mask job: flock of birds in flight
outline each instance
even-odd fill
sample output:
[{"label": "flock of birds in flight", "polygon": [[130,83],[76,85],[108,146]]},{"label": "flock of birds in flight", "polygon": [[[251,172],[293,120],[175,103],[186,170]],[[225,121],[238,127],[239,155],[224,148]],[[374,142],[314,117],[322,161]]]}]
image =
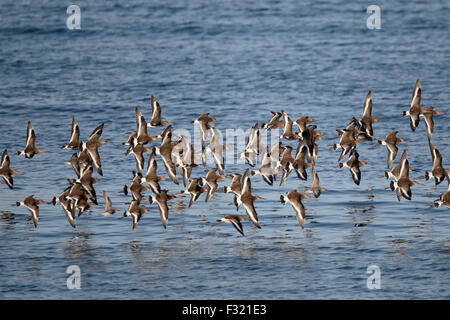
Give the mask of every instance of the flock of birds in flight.
[{"label": "flock of birds in flight", "polygon": [[[177,169],[186,188],[182,193],[190,195],[189,208],[206,191],[205,201],[209,201],[218,189],[218,181],[227,177],[231,178],[231,184],[223,188],[224,193],[234,193],[234,205],[238,211],[242,205],[248,216],[227,215],[216,223],[229,222],[244,236],[242,221],[249,220],[257,229],[261,227],[253,202],[261,197],[252,194],[251,176],[260,175],[267,184],[272,185],[281,172],[280,187],[294,169],[300,180],[308,180],[307,168],[311,167],[312,185],[303,195],[294,189],[280,196],[280,203],[291,203],[299,224],[304,229],[305,221],[305,208],[302,202],[310,193],[317,199],[324,190],[320,185],[315,167],[318,151],[317,141],[322,139],[323,133],[316,131],[316,126],[308,124],[315,120],[305,115],[293,122],[285,111],[272,112],[273,116],[266,124],[256,124],[250,129],[244,150],[237,155],[252,167],[256,167],[258,155],[261,167],[257,170],[246,169],[243,174],[236,173],[225,175],[223,152],[230,147],[221,144],[220,133],[212,124],[216,119],[206,113],[191,122],[199,126],[201,133],[201,154],[202,164],[195,163],[196,156],[193,145],[185,136],[172,133],[172,124],[161,119],[161,108],[157,100],[151,96],[152,120],[147,123],[139,109],[135,110],[137,128],[122,145],[128,146],[125,155],[134,154],[136,165],[130,186],[125,185],[121,192],[132,195],[132,199],[122,217],[132,217],[133,230],[147,209],[142,207],[145,190],[151,190],[153,194],[148,197],[150,204],[156,203],[159,209],[161,222],[164,228],[168,226],[169,208],[167,202],[178,197],[161,188],[159,182],[168,178],[178,185]],[[60,148],[76,151],[66,164],[71,165],[78,178],[68,180],[69,185],[60,195],[47,202],[35,198],[31,195],[12,206],[25,206],[30,212],[34,226],[38,227],[40,203],[60,204],[71,226],[76,228],[76,211],[79,216],[94,205],[98,205],[94,183],[100,181],[92,176],[94,171],[103,176],[99,148],[108,141],[100,140],[105,125],[99,125],[91,134],[86,142],[80,140],[80,128],[73,117],[70,142]],[[392,167],[398,152],[397,144],[406,140],[397,137],[397,131],[391,131],[384,140],[374,138],[372,124],[379,121],[372,117],[372,95],[370,90],[365,99],[362,118],[354,117],[344,129],[338,129],[339,143],[333,145],[334,150],[341,149],[338,168],[349,168],[354,183],[359,185],[361,178],[360,168],[368,163],[359,160],[357,145],[369,141],[377,141],[374,146],[387,146],[387,169]],[[447,177],[448,189],[434,203],[435,207],[444,206],[450,209],[450,171],[443,169],[441,154],[431,142],[434,127],[433,116],[443,113],[430,107],[421,110],[421,87],[418,79],[414,86],[410,109],[403,112],[403,116],[409,116],[411,129],[415,131],[419,124],[420,117],[424,117],[432,163],[432,170],[425,173],[424,179],[434,178],[437,186]],[[384,175],[390,181],[390,190],[395,191],[399,201],[403,198],[411,200],[412,194],[411,187],[419,183],[408,178],[411,170],[405,149],[398,164]],[[299,141],[296,153],[292,156],[293,148],[280,142],[269,148],[260,144],[260,130],[282,129],[280,139]],[[32,124],[28,121],[26,147],[16,155],[31,158],[44,151],[35,146],[36,137]],[[4,150],[1,161],[0,174],[7,186],[12,189],[14,184],[12,175],[20,172],[10,168],[8,151]],[[201,165],[206,166],[206,154],[212,154],[216,167],[208,170],[204,178],[191,178],[192,169]],[[105,207],[102,217],[116,213],[107,194],[103,191]],[[157,156],[161,157],[168,177],[157,175]],[[147,128],[166,127],[158,136],[149,136]],[[161,140],[159,147],[145,147],[156,140]],[[146,152],[150,152],[147,163],[147,169],[144,173]],[[298,132],[293,133],[293,125],[298,126]],[[348,155],[348,160],[340,163]],[[179,138],[173,141],[172,136]]]}]

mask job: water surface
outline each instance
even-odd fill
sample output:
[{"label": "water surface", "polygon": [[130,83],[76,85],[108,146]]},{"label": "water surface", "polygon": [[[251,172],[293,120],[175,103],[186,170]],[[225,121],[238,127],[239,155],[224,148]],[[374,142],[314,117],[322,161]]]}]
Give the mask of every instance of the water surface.
[{"label": "water surface", "polygon": [[[25,172],[15,175],[14,191],[0,184],[0,299],[236,299],[450,299],[450,221],[448,209],[426,209],[446,188],[446,182],[436,188],[433,182],[422,180],[423,186],[413,186],[413,201],[398,201],[382,177],[386,164],[386,148],[370,149],[370,144],[357,147],[362,159],[372,165],[363,168],[361,186],[355,186],[347,169],[334,169],[339,153],[328,149],[336,140],[335,129],[346,125],[355,116],[361,116],[364,97],[370,89],[373,93],[373,115],[382,121],[374,125],[374,135],[381,138],[391,130],[399,130],[399,136],[410,140],[398,146],[407,150],[414,180],[432,167],[423,121],[416,132],[411,132],[408,119],[398,116],[409,107],[414,81],[421,79],[423,106],[431,105],[446,114],[436,117],[433,142],[444,157],[444,166],[448,167],[450,78],[449,3],[441,0],[432,3],[376,1],[382,10],[382,30],[368,30],[366,24],[368,3],[363,1],[244,1],[136,1],[99,3],[76,1],[81,9],[81,31],[68,31],[66,24],[68,2],[4,1],[0,9],[0,149],[9,149],[12,168]],[[104,200],[87,215],[80,216],[76,230],[71,228],[59,206],[41,205],[40,226],[35,230],[26,209],[9,206],[31,194],[48,201],[63,190],[74,172],[62,163],[70,158],[71,152],[57,148],[69,141],[71,117],[76,116],[84,140],[99,123],[105,123],[103,138],[111,141],[100,148],[104,175],[96,186],[98,194],[105,189],[122,213],[129,198],[117,192],[130,180],[135,160],[122,154],[125,150],[120,144],[135,127],[134,110],[138,106],[150,120],[149,96],[155,95],[163,107],[163,116],[177,128],[194,129],[188,122],[206,111],[217,118],[217,129],[242,128],[269,121],[271,111],[283,109],[294,119],[302,115],[314,116],[318,130],[327,133],[319,144],[317,171],[326,190],[320,198],[304,200],[308,217],[304,231],[299,227],[291,206],[278,203],[279,196],[296,187],[300,192],[311,183],[299,181],[293,173],[282,187],[270,187],[258,177],[251,178],[255,194],[264,198],[255,203],[262,225],[261,231],[245,222],[243,238],[229,225],[212,226],[216,219],[235,212],[230,194],[218,193],[206,204],[203,195],[189,210],[187,197],[171,201],[168,230],[163,230],[156,205],[143,204],[149,209],[133,232],[130,219],[117,220],[118,216],[100,217]],[[32,120],[37,136],[37,146],[48,151],[30,160],[13,155],[24,147],[27,121]],[[368,265],[378,265],[381,270],[381,290],[368,290],[366,285]],[[71,265],[81,266],[81,290],[68,290],[66,268]],[[226,164],[227,173],[245,171],[246,164]],[[177,193],[182,187],[166,181],[161,185]],[[203,176],[207,168],[197,167],[192,175]],[[158,160],[161,175],[164,171],[162,161]]]}]

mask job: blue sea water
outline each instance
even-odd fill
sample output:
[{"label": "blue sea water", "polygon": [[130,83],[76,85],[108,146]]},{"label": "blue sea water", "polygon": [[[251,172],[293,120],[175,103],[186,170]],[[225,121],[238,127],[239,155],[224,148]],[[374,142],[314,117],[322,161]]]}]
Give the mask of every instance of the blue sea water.
[{"label": "blue sea water", "polygon": [[[435,118],[435,130],[432,141],[444,157],[444,167],[449,167],[450,2],[388,1],[152,1],[17,1],[3,0],[0,7],[0,149],[9,149],[12,168],[24,172],[15,176],[15,189],[0,185],[0,299],[434,299],[450,299],[450,217],[447,208],[428,209],[447,187],[446,181],[436,187],[433,182],[418,179],[432,168],[423,119],[415,133],[409,129],[409,120],[399,115],[408,108],[415,80],[421,80],[423,107],[431,105],[446,113]],[[280,195],[292,189],[304,190],[312,181],[302,182],[292,173],[284,185],[270,187],[257,176],[252,178],[253,193],[264,198],[254,203],[263,228],[259,230],[244,221],[245,238],[229,225],[214,225],[216,220],[235,211],[230,194],[218,193],[206,204],[203,194],[191,208],[187,208],[188,198],[181,197],[170,202],[169,227],[163,230],[156,205],[143,203],[150,210],[132,231],[130,219],[118,219],[131,197],[117,193],[129,182],[136,163],[120,144],[135,127],[134,109],[138,107],[150,120],[150,95],[155,95],[163,107],[163,117],[177,128],[194,130],[189,122],[205,111],[217,118],[217,129],[244,128],[270,120],[270,111],[284,110],[294,119],[304,114],[316,118],[317,130],[327,133],[319,144],[317,171],[325,190],[320,198],[304,200],[307,213],[305,229],[300,228],[290,205],[278,203]],[[31,194],[47,201],[60,194],[74,175],[71,168],[62,164],[73,154],[58,147],[68,142],[72,115],[76,117],[84,140],[99,123],[106,124],[102,138],[111,141],[100,148],[104,175],[96,186],[98,195],[106,189],[119,213],[102,218],[103,198],[90,214],[80,216],[76,230],[70,227],[60,207],[41,204],[39,226],[35,230],[26,209],[9,206]],[[354,116],[361,116],[364,98],[370,89],[373,94],[373,116],[382,121],[374,124],[374,135],[382,139],[389,131],[398,130],[398,136],[409,140],[398,145],[401,153],[405,148],[413,171],[410,177],[423,183],[413,187],[413,200],[398,202],[386,179],[381,178],[386,168],[386,148],[371,149],[371,143],[358,146],[360,159],[372,165],[363,167],[361,186],[355,186],[347,169],[334,169],[339,153],[328,148],[338,142],[335,129],[344,127]],[[36,145],[48,151],[28,160],[14,154],[25,146],[27,120],[31,120],[37,135]],[[66,8],[73,3],[81,8],[81,30],[66,29]],[[381,6],[381,30],[369,30],[366,26],[369,4]],[[68,290],[66,283],[69,265],[81,267],[81,290]],[[377,265],[381,272],[381,290],[367,289],[368,266]],[[226,173],[243,172],[248,166],[241,164],[226,164]],[[162,185],[175,193],[183,188],[165,180]],[[208,168],[196,167],[192,176],[203,176]],[[164,173],[163,163],[158,159],[160,174]]]}]

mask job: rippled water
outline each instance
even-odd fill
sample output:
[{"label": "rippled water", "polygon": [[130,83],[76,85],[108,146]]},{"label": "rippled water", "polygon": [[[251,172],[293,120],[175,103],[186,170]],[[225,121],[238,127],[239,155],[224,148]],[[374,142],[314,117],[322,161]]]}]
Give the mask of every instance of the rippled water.
[{"label": "rippled water", "polygon": [[[366,29],[368,2],[266,1],[139,1],[77,2],[81,9],[81,31],[69,31],[66,27],[66,4],[53,1],[3,1],[0,10],[0,148],[10,150],[11,167],[25,173],[15,175],[14,191],[0,184],[0,298],[63,299],[143,298],[148,299],[247,299],[450,298],[450,219],[448,209],[426,209],[446,188],[446,182],[436,188],[433,181],[420,180],[424,185],[413,186],[413,200],[398,202],[394,193],[386,189],[388,181],[381,178],[386,164],[386,148],[370,149],[370,144],[359,146],[360,159],[372,164],[362,168],[362,185],[355,186],[347,169],[334,169],[339,153],[328,149],[336,141],[335,129],[346,125],[353,116],[361,116],[364,98],[369,89],[373,91],[373,116],[383,121],[374,125],[374,136],[381,137],[393,129],[410,141],[400,144],[400,152],[406,147],[413,172],[410,177],[416,179],[432,166],[422,119],[417,132],[411,132],[408,119],[398,117],[409,105],[415,79],[421,79],[423,106],[432,105],[446,114],[436,117],[433,142],[444,157],[444,166],[449,166],[450,34],[450,3],[380,2],[382,30]],[[144,204],[149,209],[133,232],[130,219],[117,220],[118,216],[100,217],[104,200],[87,215],[80,216],[76,230],[71,228],[60,208],[42,204],[39,227],[35,230],[26,209],[9,206],[30,194],[48,201],[66,187],[66,179],[73,176],[72,169],[62,164],[72,153],[57,147],[68,142],[72,115],[76,117],[84,140],[98,124],[105,123],[103,138],[112,142],[100,148],[104,175],[96,186],[98,193],[106,189],[116,207],[124,211],[130,198],[118,193],[130,179],[135,163],[119,145],[135,127],[134,108],[139,107],[150,119],[149,96],[155,94],[163,108],[163,116],[177,128],[194,129],[187,123],[205,111],[218,118],[216,128],[243,128],[269,121],[270,111],[284,109],[294,119],[303,114],[315,117],[319,130],[328,134],[319,143],[318,173],[325,191],[319,199],[306,199],[307,219],[304,231],[299,227],[291,206],[278,203],[279,195],[296,188],[301,191],[311,183],[299,181],[293,173],[282,187],[269,187],[257,176],[252,179],[254,194],[264,197],[255,203],[262,225],[261,231],[245,222],[243,238],[229,225],[213,226],[216,219],[235,212],[230,194],[218,193],[206,204],[203,196],[188,210],[186,197],[171,201],[168,230],[163,230],[156,205]],[[30,160],[13,155],[24,147],[27,121],[32,120],[37,136],[37,146],[48,151]],[[366,286],[368,265],[378,265],[381,271],[381,290],[369,290]],[[67,290],[67,266],[78,265],[81,270],[81,290]],[[226,172],[244,172],[246,165],[228,164]],[[166,181],[161,184],[174,193],[182,188]],[[194,168],[193,176],[205,175],[205,167]],[[158,160],[161,175],[164,171],[162,161]]]}]

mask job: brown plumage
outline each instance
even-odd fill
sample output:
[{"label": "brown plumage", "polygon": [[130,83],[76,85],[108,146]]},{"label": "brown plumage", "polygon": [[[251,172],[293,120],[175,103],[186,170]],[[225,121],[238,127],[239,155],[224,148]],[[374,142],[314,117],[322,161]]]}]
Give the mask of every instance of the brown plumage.
[{"label": "brown plumage", "polygon": [[99,139],[103,132],[104,124],[100,124],[97,128],[94,129],[86,143],[86,148],[89,153],[94,169],[101,175],[103,175],[100,156],[98,150],[99,147],[108,142],[109,141],[103,140],[99,140]]},{"label": "brown plumage", "polygon": [[191,207],[196,200],[198,199],[201,194],[202,193],[207,191],[208,190],[200,185],[201,179],[197,178],[193,178],[190,182],[187,189],[183,191],[183,193],[192,195],[191,196],[190,201],[188,207]]},{"label": "brown plumage", "polygon": [[159,183],[161,181],[167,179],[163,176],[158,176],[157,173],[156,151],[156,149],[154,146],[150,155],[148,161],[147,171],[145,176],[142,180],[142,182],[146,182],[150,187],[153,192],[157,195],[159,195],[161,189]]},{"label": "brown plumage", "polygon": [[291,190],[286,195],[282,195],[281,194],[280,199],[282,203],[287,203],[287,202],[291,203],[292,206],[296,214],[296,217],[298,222],[302,229],[304,228],[305,224],[305,209],[303,204],[301,200],[302,200],[309,197],[309,196],[302,194],[299,193],[295,190]]},{"label": "brown plumage", "polygon": [[398,138],[397,138],[396,134],[397,136],[398,131],[393,131],[389,133],[386,136],[385,140],[378,140],[378,145],[382,145],[386,146],[388,151],[387,162],[387,168],[390,168],[395,159],[397,155],[398,150],[397,143],[404,142],[402,141],[407,141],[406,139]]},{"label": "brown plumage", "polygon": [[338,144],[333,144],[333,149],[336,150],[340,148],[342,148],[341,154],[340,155],[337,161],[341,161],[344,157],[344,156],[348,154],[349,151],[355,149],[358,142],[357,141],[354,134],[363,133],[363,131],[357,130],[354,123],[350,123],[345,129],[338,129],[337,131],[340,136],[340,140]]},{"label": "brown plumage", "polygon": [[153,95],[152,94],[151,99],[152,117],[150,122],[146,125],[149,127],[159,127],[169,124],[171,123],[167,121],[161,120],[161,107],[159,103]]},{"label": "brown plumage", "polygon": [[12,206],[24,206],[29,210],[31,214],[31,218],[34,224],[35,228],[37,228],[39,219],[39,204],[44,203],[44,201],[33,198],[33,195],[31,195],[27,197],[21,202],[15,202],[17,203]]},{"label": "brown plumage", "polygon": [[141,208],[139,204],[139,201],[135,200],[132,200],[127,210],[125,211],[123,216],[126,217],[131,216],[133,220],[132,227],[133,231],[135,229],[143,214],[149,211],[145,208]]},{"label": "brown plumage", "polygon": [[419,124],[420,119],[419,117],[422,112],[422,109],[420,108],[421,100],[421,89],[420,82],[421,81],[417,80],[414,87],[413,92],[412,98],[409,111],[403,111],[403,116],[409,116],[410,118],[410,126],[413,132],[414,132]]},{"label": "brown plumage", "polygon": [[218,187],[218,183],[216,183],[225,177],[224,175],[217,175],[216,170],[218,169],[209,169],[207,173],[205,178],[202,178],[202,182],[205,187],[206,184],[208,191],[205,199],[205,203],[206,202],[211,199]]},{"label": "brown plumage", "polygon": [[359,119],[355,117],[354,120],[358,125],[360,130],[364,132],[359,135],[362,135],[363,137],[358,136],[358,140],[374,140],[373,133],[373,129],[372,124],[379,121],[378,119],[372,118],[372,94],[370,90],[366,96],[364,103],[363,115],[361,119]]},{"label": "brown plumage", "polygon": [[250,173],[248,168],[243,175],[243,184],[241,194],[237,196],[238,203],[242,203],[245,209],[250,220],[257,228],[262,228],[258,219],[257,213],[254,207],[254,200],[259,199],[259,196],[253,196],[251,193],[251,188]]},{"label": "brown plumage", "polygon": [[308,123],[315,121],[315,119],[314,118],[310,118],[306,116],[301,116],[303,117],[299,117],[296,121],[294,121],[295,126],[296,124],[298,128],[300,133],[301,133],[306,130],[306,127]]},{"label": "brown plumage", "polygon": [[237,231],[244,236],[243,225],[242,227],[241,221],[247,220],[245,218],[240,216],[234,215],[228,215],[223,218],[219,220],[217,220],[217,223],[228,223],[232,224]]},{"label": "brown plumage", "polygon": [[275,112],[271,111],[271,112],[273,115],[269,122],[267,124],[263,124],[261,127],[261,128],[269,130],[274,129],[279,129],[283,127],[283,123],[282,123],[279,121],[282,116],[282,113],[278,112]]},{"label": "brown plumage", "polygon": [[442,163],[442,156],[437,148],[429,141],[429,145],[430,151],[432,158],[432,171],[430,172],[426,172],[425,177],[426,180],[430,180],[429,179],[434,177],[435,179],[435,185],[439,185],[446,177],[447,175],[447,171],[443,168]]},{"label": "brown plumage", "polygon": [[136,168],[138,172],[142,173],[144,169],[145,163],[144,157],[144,153],[149,151],[151,149],[142,145],[144,144],[137,142],[137,138],[133,138],[129,148],[125,153],[126,155],[131,154],[133,154],[135,158],[136,164]]},{"label": "brown plumage", "polygon": [[18,156],[23,155],[27,158],[33,158],[36,154],[46,151],[35,147],[35,143],[36,137],[34,129],[30,121],[28,121],[27,127],[27,131],[26,146],[24,150],[16,152]]},{"label": "brown plumage", "polygon": [[317,198],[321,195],[321,192],[325,190],[324,188],[320,187],[320,182],[319,178],[315,169],[315,167],[312,167],[312,183],[310,189],[307,190],[306,193],[313,193],[314,197]]},{"label": "brown plumage", "polygon": [[2,155],[0,166],[0,175],[3,179],[7,186],[11,189],[13,189],[14,185],[14,183],[12,175],[21,172],[16,170],[10,169],[10,160],[7,149],[5,149]]},{"label": "brown plumage", "polygon": [[277,165],[277,169],[281,167],[283,174],[280,182],[280,186],[282,185],[289,175],[293,168],[293,166],[292,165],[295,159],[292,156],[292,147],[288,146],[285,146],[281,154],[281,159]]},{"label": "brown plumage", "polygon": [[424,117],[426,128],[426,132],[428,140],[431,140],[434,129],[434,125],[433,116],[443,114],[443,112],[436,110],[434,110],[432,106],[429,106],[429,107],[423,110],[422,111],[420,115]]},{"label": "brown plumage", "polygon": [[[209,113],[206,113],[202,114],[196,119],[190,122],[198,124],[201,132],[201,141],[202,153],[204,152],[205,144],[206,144],[206,140],[208,136],[209,129],[211,128],[210,122],[216,121],[216,118],[210,117],[209,118]],[[206,165],[205,161],[203,161],[203,165]]]},{"label": "brown plumage", "polygon": [[153,142],[153,141],[158,139],[158,137],[156,136],[150,137],[148,134],[147,129],[148,125],[139,109],[137,107],[135,110],[135,115],[137,128],[136,133],[137,142],[143,144],[147,144]]},{"label": "brown plumage", "polygon": [[358,185],[360,184],[361,176],[361,174],[360,167],[368,164],[369,163],[363,161],[359,161],[359,155],[357,151],[356,150],[352,150],[348,161],[344,163],[339,163],[338,167],[341,168],[345,167],[349,168],[350,172],[351,172],[352,178],[355,184]]},{"label": "brown plumage", "polygon": [[167,200],[168,201],[173,199],[177,197],[173,195],[169,195],[167,190],[161,190],[159,196],[151,196],[150,195],[149,200],[151,204],[155,202],[157,203],[160,214],[160,218],[163,225],[164,229],[166,229],[168,224],[169,209],[167,204]]},{"label": "brown plumage", "polygon": [[105,202],[105,209],[101,216],[108,216],[113,214],[117,212],[117,209],[115,209],[112,207],[112,203],[110,199],[105,191],[103,191],[103,194]]},{"label": "brown plumage", "polygon": [[289,140],[298,139],[299,137],[298,135],[293,133],[292,128],[293,130],[293,122],[288,115],[284,110],[281,111],[283,118],[283,125],[284,123],[283,129],[283,133],[280,137],[280,139],[284,139]]},{"label": "brown plumage", "polygon": [[69,143],[67,145],[61,146],[62,149],[73,150],[79,150],[80,148],[80,143],[79,139],[80,135],[80,130],[78,125],[74,117],[73,116],[72,121],[71,134]]},{"label": "brown plumage", "polygon": [[434,202],[434,205],[437,207],[443,206],[448,208],[450,211],[450,190],[446,192],[442,193],[439,199]]},{"label": "brown plumage", "polygon": [[65,213],[67,219],[71,226],[74,228],[76,227],[76,222],[75,213],[73,209],[71,204],[72,200],[68,199],[67,196],[69,193],[70,189],[68,188],[58,197],[54,197],[52,201],[53,206],[57,204],[55,203],[60,203],[64,213]]},{"label": "brown plumage", "polygon": [[231,177],[232,179],[230,186],[225,186],[224,188],[224,192],[227,193],[231,192],[234,193],[234,206],[235,204],[237,210],[239,210],[241,204],[237,202],[237,197],[240,196],[242,189],[242,184],[241,179],[242,175],[240,174],[232,174],[227,177]]},{"label": "brown plumage", "polygon": [[402,157],[402,160],[400,164],[401,168],[400,169],[399,179],[390,182],[391,189],[392,191],[396,190],[398,200],[399,202],[403,196],[406,200],[411,200],[412,196],[411,186],[418,184],[418,182],[409,180],[409,175],[410,169],[408,160],[406,154],[405,150],[405,157]]},{"label": "brown plumage", "polygon": [[169,177],[175,184],[179,184],[176,172],[175,165],[172,160],[172,153],[174,146],[172,141],[172,137],[171,124],[164,131],[161,142],[160,149],[156,148],[156,154],[161,156],[167,173]]}]

